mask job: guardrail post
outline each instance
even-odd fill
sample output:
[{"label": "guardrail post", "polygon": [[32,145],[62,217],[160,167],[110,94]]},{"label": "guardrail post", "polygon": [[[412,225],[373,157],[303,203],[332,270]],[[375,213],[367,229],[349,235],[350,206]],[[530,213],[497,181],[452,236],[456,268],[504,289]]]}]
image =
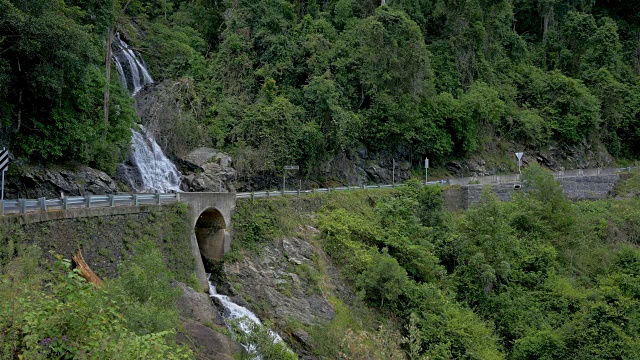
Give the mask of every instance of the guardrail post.
[{"label": "guardrail post", "polygon": [[18,200],[19,204],[20,212],[21,214],[25,214],[27,213],[26,204],[26,199],[20,199]]},{"label": "guardrail post", "polygon": [[114,207],[115,205],[114,195],[113,194],[109,194],[108,197],[109,199],[110,207]]},{"label": "guardrail post", "polygon": [[253,203],[254,200],[254,193],[252,190],[251,195],[251,199]]},{"label": "guardrail post", "polygon": [[159,205],[160,205],[160,194],[158,193],[155,194],[156,200],[156,204]]},{"label": "guardrail post", "polygon": [[135,194],[133,195],[134,205],[134,206],[138,206],[139,205],[138,196],[139,195]]},{"label": "guardrail post", "polygon": [[379,184],[377,185],[380,190],[381,188],[381,184]]},{"label": "guardrail post", "polygon": [[92,196],[88,195],[83,196],[85,197],[85,202],[86,208],[90,208],[91,206],[91,197]]},{"label": "guardrail post", "polygon": [[267,197],[271,196],[269,194],[269,192],[267,189],[266,193],[266,197]]},{"label": "guardrail post", "polygon": [[68,197],[64,197],[63,200],[63,209],[66,210],[68,209]]},{"label": "guardrail post", "polygon": [[298,197],[300,194],[300,190],[298,187],[297,192]]},{"label": "guardrail post", "polygon": [[47,210],[46,203],[46,199],[47,198],[43,197],[39,199],[39,201],[41,204],[41,210],[44,212],[48,211]]}]

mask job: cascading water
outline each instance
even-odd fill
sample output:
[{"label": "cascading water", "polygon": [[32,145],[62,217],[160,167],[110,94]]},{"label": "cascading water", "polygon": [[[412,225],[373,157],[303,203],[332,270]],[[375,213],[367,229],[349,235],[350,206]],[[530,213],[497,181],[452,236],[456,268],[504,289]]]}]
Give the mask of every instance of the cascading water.
[{"label": "cascading water", "polygon": [[146,85],[154,82],[148,71],[145,63],[141,56],[128,45],[121,37],[119,33],[117,33],[112,42],[112,58],[116,65],[117,71],[124,86],[128,88],[131,93],[135,95]]},{"label": "cascading water", "polygon": [[[165,156],[162,150],[150,134],[144,127],[140,126],[140,130],[132,129],[132,152],[129,162],[132,166],[125,164],[120,165],[120,174],[132,187],[137,192],[180,192],[181,175],[174,164]],[[133,50],[117,33],[112,42],[112,58],[114,62],[122,84],[134,96],[145,86],[154,82],[149,73],[145,63],[140,54]]]},{"label": "cascading water", "polygon": [[[209,291],[210,297],[218,299],[224,308],[223,317],[227,320],[232,320],[239,319],[238,325],[243,332],[247,333],[251,332],[251,328],[253,324],[262,325],[259,319],[256,315],[246,308],[232,302],[228,296],[218,294],[215,287],[210,279],[210,274],[207,274],[209,281]],[[284,343],[283,339],[276,333],[270,330],[269,333],[274,343]],[[242,344],[246,351],[252,354],[256,352],[255,346],[251,344]],[[263,359],[259,355],[257,359]]]},{"label": "cascading water", "polygon": [[165,156],[160,147],[151,136],[148,135],[146,129],[140,124],[140,131],[133,131],[131,161],[138,169],[141,181],[135,182],[131,182],[134,189],[138,192],[150,192],[154,191],[163,192],[176,192],[180,191],[181,175],[174,164]]}]

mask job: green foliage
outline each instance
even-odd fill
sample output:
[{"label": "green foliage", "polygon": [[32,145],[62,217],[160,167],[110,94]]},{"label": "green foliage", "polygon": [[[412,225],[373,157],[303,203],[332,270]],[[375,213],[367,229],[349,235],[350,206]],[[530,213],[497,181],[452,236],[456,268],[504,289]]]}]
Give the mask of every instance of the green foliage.
[{"label": "green foliage", "polygon": [[[488,188],[477,206],[464,212],[453,214],[442,212],[441,188],[423,186],[416,181],[375,198],[363,193],[332,193],[319,199],[324,205],[315,225],[321,232],[321,244],[345,279],[354,286],[358,297],[355,302],[364,303],[397,322],[406,329],[403,346],[409,358],[467,359],[594,358],[616,358],[633,357],[637,350],[640,255],[636,245],[640,243],[640,214],[637,210],[638,199],[571,203],[565,200],[558,184],[548,172],[537,166],[529,166],[523,174],[524,189],[512,202],[502,203]],[[394,358],[395,354],[374,346],[378,335],[364,329],[341,301],[332,299],[337,315],[330,324],[308,329],[317,344],[316,354],[327,357],[346,356],[350,358]],[[240,209],[248,220],[236,229],[241,233],[278,209],[266,224],[277,224],[288,215],[276,205],[280,198],[245,203],[250,207]],[[624,189],[630,190],[637,181],[631,178]],[[277,229],[282,225],[263,225],[256,228]],[[288,234],[296,227],[292,226],[283,233]]]},{"label": "green foliage", "polygon": [[[189,359],[192,355],[190,349],[175,345],[176,319],[175,311],[168,319],[156,319],[156,315],[163,317],[171,313],[154,311],[154,306],[163,302],[147,298],[144,304],[135,299],[128,301],[119,295],[153,283],[147,279],[142,283],[135,283],[135,279],[131,279],[123,285],[107,281],[106,288],[98,289],[81,277],[78,269],[72,269],[70,260],[58,258],[56,269],[48,269],[46,265],[38,265],[41,254],[36,247],[22,248],[0,268],[0,294],[7,299],[0,307],[0,355],[4,358],[16,358],[20,357],[37,359],[52,358],[69,359],[84,358],[107,359],[130,359],[140,356],[150,359]],[[157,249],[149,255],[138,254],[139,268],[153,273],[166,272],[166,266],[152,259],[157,257]],[[152,332],[147,331],[139,332],[133,329],[136,320],[146,315],[147,319],[157,322],[164,321],[165,325]],[[176,295],[165,282],[154,287],[161,299]],[[122,270],[136,272],[128,264]]]},{"label": "green foliage", "polygon": [[[103,58],[101,46],[101,34],[85,22],[89,15],[84,9],[57,2],[49,2],[41,6],[29,6],[25,3],[5,0],[0,5],[1,19],[0,23],[1,33],[13,35],[1,38],[0,45],[3,60],[0,64],[8,64],[0,76],[11,91],[1,94],[0,103],[2,125],[0,134],[14,153],[34,160],[57,161],[75,161],[113,172],[124,151],[128,148],[131,134],[129,130],[136,116],[127,93],[120,91],[117,80],[112,84],[106,84],[103,67],[98,66]],[[102,111],[104,86],[114,86],[109,123],[105,123]]]},{"label": "green foliage", "polygon": [[140,240],[134,244],[132,255],[119,267],[119,276],[114,282],[114,293],[118,294],[118,302],[127,305],[123,310],[123,314],[127,320],[128,327],[138,334],[144,335],[167,331],[175,328],[178,319],[175,307],[175,301],[180,294],[179,289],[169,289],[169,284],[172,279],[172,275],[168,270],[164,262],[163,254],[148,240]]},{"label": "green foliage", "polygon": [[[23,1],[5,0],[1,4],[2,34],[10,34],[0,39],[0,136],[16,154],[38,161],[70,160],[112,171],[127,148],[135,115],[130,100],[113,75],[111,84],[104,83],[104,36],[109,25],[125,34],[146,59],[155,78],[178,86],[166,97],[161,133],[167,133],[166,147],[177,155],[197,146],[210,145],[236,153],[242,176],[276,175],[283,164],[298,163],[306,175],[334,156],[362,147],[375,151],[401,152],[431,159],[436,165],[452,157],[482,151],[485,134],[494,134],[535,149],[551,146],[575,146],[583,142],[603,142],[613,156],[637,159],[640,152],[638,77],[640,65],[637,55],[637,13],[632,5],[610,1],[574,0],[418,1],[395,0],[383,7],[374,1],[215,1],[137,0],[129,2],[79,1],[28,6]],[[109,123],[102,121],[103,90],[108,85],[111,93]]]},{"label": "green foliage", "polygon": [[274,334],[270,329],[273,325],[267,321],[264,325],[255,323],[248,319],[244,318],[239,318],[230,321],[232,335],[236,341],[251,347],[251,351],[242,354],[240,359],[256,359],[261,358],[267,360],[294,360],[298,359],[297,355],[294,353],[281,341],[275,342]]}]

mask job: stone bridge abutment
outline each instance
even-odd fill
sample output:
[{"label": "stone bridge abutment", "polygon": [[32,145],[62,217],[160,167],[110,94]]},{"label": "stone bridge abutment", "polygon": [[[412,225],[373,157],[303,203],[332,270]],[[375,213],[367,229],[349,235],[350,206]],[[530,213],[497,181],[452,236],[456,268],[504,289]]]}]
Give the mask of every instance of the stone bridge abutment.
[{"label": "stone bridge abutment", "polygon": [[231,237],[230,237],[233,212],[235,211],[236,197],[236,193],[178,193],[178,201],[188,204],[188,206],[192,231],[191,236],[191,244],[192,254],[196,264],[196,274],[203,287],[208,288],[208,281],[205,270],[203,258],[210,260],[220,260],[223,256],[231,247]]}]

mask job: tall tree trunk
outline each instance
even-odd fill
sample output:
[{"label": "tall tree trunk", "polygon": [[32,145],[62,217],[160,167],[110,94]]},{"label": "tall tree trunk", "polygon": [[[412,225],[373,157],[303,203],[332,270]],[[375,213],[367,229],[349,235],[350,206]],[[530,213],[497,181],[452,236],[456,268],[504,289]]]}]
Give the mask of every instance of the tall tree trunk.
[{"label": "tall tree trunk", "polygon": [[104,95],[104,102],[103,106],[104,112],[104,118],[105,126],[107,126],[109,122],[109,103],[110,93],[111,69],[111,65],[112,49],[111,49],[113,33],[113,26],[109,26],[107,33],[105,55],[106,81]]}]

